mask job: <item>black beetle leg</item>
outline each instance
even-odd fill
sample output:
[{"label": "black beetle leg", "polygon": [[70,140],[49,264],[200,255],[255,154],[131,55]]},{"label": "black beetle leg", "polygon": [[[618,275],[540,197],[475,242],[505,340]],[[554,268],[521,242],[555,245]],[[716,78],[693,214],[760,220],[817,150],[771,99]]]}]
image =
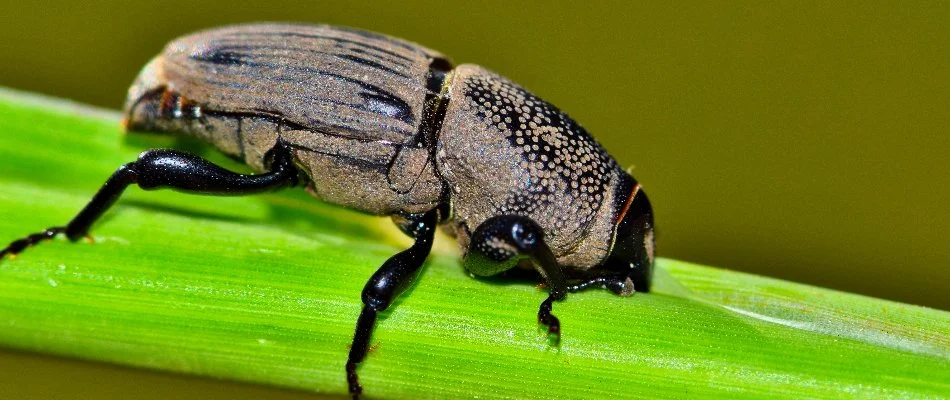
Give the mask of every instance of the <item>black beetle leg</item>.
[{"label": "black beetle leg", "polygon": [[566,297],[567,291],[566,281],[560,266],[557,262],[548,246],[540,239],[537,249],[531,252],[535,262],[535,266],[545,279],[549,290],[549,296],[542,303],[539,308],[538,317],[538,321],[548,327],[549,334],[555,335],[555,345],[558,345],[560,341],[560,323],[558,318],[551,313],[554,300],[562,300]]},{"label": "black beetle leg", "polygon": [[435,209],[423,214],[413,214],[405,216],[406,222],[400,227],[416,241],[410,248],[391,257],[376,271],[365,285],[361,296],[364,306],[358,319],[353,340],[345,368],[350,392],[354,399],[358,398],[362,391],[356,371],[357,365],[365,359],[378,313],[388,308],[392,301],[408,288],[417,276],[431,250],[435,229],[439,221],[439,210]]},{"label": "black beetle leg", "polygon": [[601,288],[606,289],[620,296],[630,296],[634,291],[634,284],[631,279],[625,276],[615,275],[608,275],[604,276],[598,276],[589,278],[585,280],[573,282],[567,285],[568,292],[574,293],[593,288]]},{"label": "black beetle leg", "polygon": [[244,195],[269,191],[296,184],[298,173],[292,162],[290,152],[282,145],[273,150],[274,161],[271,172],[257,175],[245,175],[231,172],[193,154],[171,150],[157,149],[143,152],[138,159],[119,168],[106,182],[87,205],[64,227],[53,227],[39,233],[29,235],[11,243],[0,251],[0,259],[7,255],[14,255],[43,240],[51,239],[62,232],[73,242],[86,236],[92,224],[98,219],[114,204],[129,185],[135,183],[144,190],[170,188],[182,192],[213,195]]},{"label": "black beetle leg", "polygon": [[561,268],[552,252],[545,242],[543,230],[530,218],[512,215],[504,215],[490,218],[481,224],[473,233],[465,261],[466,268],[475,275],[490,276],[515,267],[524,259],[529,259],[545,280],[549,290],[549,297],[539,306],[538,321],[548,327],[549,334],[555,335],[555,344],[560,342],[560,321],[551,313],[553,301],[565,299],[568,289],[566,280]]}]

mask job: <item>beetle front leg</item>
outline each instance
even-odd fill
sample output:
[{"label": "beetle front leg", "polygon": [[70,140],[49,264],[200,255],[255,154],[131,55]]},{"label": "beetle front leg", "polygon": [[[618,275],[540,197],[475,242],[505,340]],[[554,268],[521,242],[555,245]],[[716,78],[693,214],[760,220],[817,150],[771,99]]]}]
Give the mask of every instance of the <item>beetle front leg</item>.
[{"label": "beetle front leg", "polygon": [[378,313],[383,311],[403,292],[408,288],[418,275],[431,250],[435,230],[439,220],[439,210],[435,209],[423,214],[409,214],[401,225],[402,230],[416,240],[410,248],[390,257],[371,277],[364,287],[361,297],[364,306],[359,317],[345,369],[350,392],[354,399],[358,398],[362,391],[356,371],[357,365],[365,359]]},{"label": "beetle front leg", "polygon": [[279,145],[273,152],[274,160],[271,172],[257,175],[244,175],[227,170],[195,155],[173,150],[157,149],[143,152],[136,161],[124,165],[114,172],[93,198],[66,226],[51,227],[42,232],[29,235],[14,241],[0,251],[0,259],[7,255],[15,255],[42,241],[50,239],[63,232],[69,240],[75,241],[87,235],[90,228],[118,199],[127,187],[134,183],[146,190],[169,188],[182,192],[215,195],[244,195],[265,192],[296,184],[298,173],[293,164],[289,150]]},{"label": "beetle front leg", "polygon": [[561,267],[550,249],[545,242],[543,230],[530,218],[512,215],[504,215],[490,218],[481,224],[473,233],[464,263],[468,271],[481,276],[490,276],[514,268],[523,260],[530,260],[535,269],[543,276],[549,289],[549,296],[540,305],[538,313],[538,321],[548,327],[549,334],[555,335],[555,344],[560,342],[560,323],[558,318],[552,314],[553,301],[565,299],[568,287]]}]

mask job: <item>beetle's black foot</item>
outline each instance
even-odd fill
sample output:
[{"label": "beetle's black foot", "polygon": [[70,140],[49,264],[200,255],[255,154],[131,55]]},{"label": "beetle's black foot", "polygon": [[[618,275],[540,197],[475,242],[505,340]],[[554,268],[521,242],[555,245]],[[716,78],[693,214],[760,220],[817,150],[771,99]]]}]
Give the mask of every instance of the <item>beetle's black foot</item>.
[{"label": "beetle's black foot", "polygon": [[601,288],[606,289],[620,296],[629,296],[633,294],[635,289],[633,281],[629,277],[623,276],[597,276],[584,281],[580,281],[567,286],[567,291],[574,293],[593,288]]},{"label": "beetle's black foot", "polygon": [[349,362],[346,365],[346,371],[349,390],[353,400],[358,400],[362,393],[362,388],[358,381],[358,375],[356,374],[356,370],[357,364]]},{"label": "beetle's black foot", "polygon": [[12,258],[27,248],[35,245],[45,240],[51,240],[58,234],[66,232],[66,227],[52,227],[41,232],[32,234],[20,239],[14,241],[0,251],[0,260],[9,255]]},{"label": "beetle's black foot", "polygon": [[368,346],[376,320],[377,312],[371,307],[365,305],[358,319],[353,342],[350,348],[350,353],[347,361],[345,367],[349,391],[354,400],[358,399],[362,392],[362,388],[359,382],[358,375],[356,371],[358,365],[365,357],[368,351]]},{"label": "beetle's black foot", "polygon": [[560,323],[558,318],[551,313],[554,299],[554,295],[550,295],[547,299],[543,301],[539,309],[538,316],[538,322],[548,327],[548,335],[554,335],[554,345],[557,346],[560,342]]}]

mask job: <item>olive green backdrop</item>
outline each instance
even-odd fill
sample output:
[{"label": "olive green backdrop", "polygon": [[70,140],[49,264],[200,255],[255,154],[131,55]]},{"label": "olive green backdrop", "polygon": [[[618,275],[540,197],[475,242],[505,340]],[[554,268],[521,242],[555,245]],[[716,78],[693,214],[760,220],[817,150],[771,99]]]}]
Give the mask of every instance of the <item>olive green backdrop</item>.
[{"label": "olive green backdrop", "polygon": [[3,0],[0,5],[0,85],[44,93],[111,108],[120,108],[126,89],[139,68],[171,38],[201,28],[244,21],[305,21],[349,25],[399,36],[442,51],[458,62],[479,63],[510,77],[571,114],[584,125],[642,182],[655,205],[660,255],[944,309],[950,308],[950,166],[950,3],[864,2],[659,2],[651,4],[579,2],[511,4],[505,0],[479,4],[428,2],[366,3],[183,1],[140,2],[131,7],[118,2],[44,2],[33,4]]}]

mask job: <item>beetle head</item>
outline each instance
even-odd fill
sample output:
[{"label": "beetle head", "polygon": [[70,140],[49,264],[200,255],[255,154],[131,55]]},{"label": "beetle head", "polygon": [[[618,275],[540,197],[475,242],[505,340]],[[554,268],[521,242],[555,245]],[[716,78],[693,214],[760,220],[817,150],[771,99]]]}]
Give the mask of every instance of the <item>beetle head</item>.
[{"label": "beetle head", "polygon": [[633,282],[635,290],[645,292],[649,290],[653,271],[655,242],[654,235],[654,225],[652,208],[647,196],[635,179],[626,173],[622,173],[615,203],[617,213],[611,250],[601,267],[611,271],[623,271]]}]

